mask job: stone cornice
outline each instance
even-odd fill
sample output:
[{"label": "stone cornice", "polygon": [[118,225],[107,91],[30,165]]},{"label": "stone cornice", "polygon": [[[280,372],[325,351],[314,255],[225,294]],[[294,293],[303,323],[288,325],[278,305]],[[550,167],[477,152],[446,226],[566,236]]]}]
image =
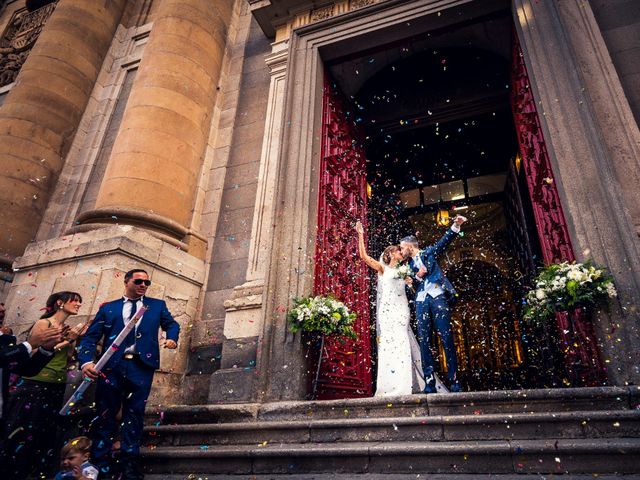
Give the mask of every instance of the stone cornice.
[{"label": "stone cornice", "polygon": [[267,37],[280,41],[288,38],[292,29],[311,23],[319,22],[343,13],[384,1],[385,0],[338,0],[334,1],[320,0],[248,0],[250,10]]},{"label": "stone cornice", "polygon": [[204,282],[204,262],[164,241],[137,227],[128,225],[111,225],[100,229],[87,232],[81,232],[49,240],[29,244],[23,256],[17,258],[13,265],[15,272],[49,265],[66,264],[72,259],[76,261],[90,261],[110,254],[119,253],[137,260],[142,259],[156,268],[201,288]]}]

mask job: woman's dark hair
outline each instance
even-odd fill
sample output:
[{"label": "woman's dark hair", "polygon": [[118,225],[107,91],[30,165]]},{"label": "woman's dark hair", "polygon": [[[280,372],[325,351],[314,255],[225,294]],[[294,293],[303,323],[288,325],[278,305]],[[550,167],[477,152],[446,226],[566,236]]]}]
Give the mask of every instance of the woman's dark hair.
[{"label": "woman's dark hair", "polygon": [[54,293],[48,297],[45,307],[46,311],[42,314],[40,318],[43,319],[48,318],[54,315],[59,309],[58,301],[60,301],[64,304],[70,301],[75,300],[82,302],[82,298],[80,294],[76,292],[67,291],[63,291]]},{"label": "woman's dark hair", "polygon": [[387,247],[386,247],[382,255],[382,259],[385,264],[390,264],[391,258],[391,254],[396,251],[401,249],[398,245],[391,245]]}]

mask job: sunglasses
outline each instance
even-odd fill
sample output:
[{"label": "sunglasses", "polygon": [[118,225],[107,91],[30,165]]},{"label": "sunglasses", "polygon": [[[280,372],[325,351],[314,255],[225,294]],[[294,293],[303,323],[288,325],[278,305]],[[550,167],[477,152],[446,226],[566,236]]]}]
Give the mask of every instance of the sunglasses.
[{"label": "sunglasses", "polygon": [[149,286],[151,285],[151,281],[150,280],[140,279],[134,279],[133,282],[136,285],[140,285],[145,284],[143,285]]}]

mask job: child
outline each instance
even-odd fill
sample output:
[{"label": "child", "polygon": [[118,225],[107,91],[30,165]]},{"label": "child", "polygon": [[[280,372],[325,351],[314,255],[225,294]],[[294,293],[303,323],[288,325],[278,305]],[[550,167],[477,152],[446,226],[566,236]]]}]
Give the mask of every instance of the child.
[{"label": "child", "polygon": [[98,469],[88,461],[91,447],[91,439],[81,436],[73,439],[64,446],[61,451],[61,464],[62,470],[55,476],[55,480],[68,480],[72,479],[81,480],[96,480],[98,477]]}]

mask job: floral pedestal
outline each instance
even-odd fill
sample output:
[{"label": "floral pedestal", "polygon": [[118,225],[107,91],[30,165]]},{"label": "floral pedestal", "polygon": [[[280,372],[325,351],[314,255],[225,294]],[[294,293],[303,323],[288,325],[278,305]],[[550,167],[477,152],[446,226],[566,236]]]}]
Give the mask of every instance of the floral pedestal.
[{"label": "floral pedestal", "polygon": [[606,383],[606,371],[601,358],[592,322],[587,310],[583,308],[577,308],[570,311],[556,312],[555,316],[558,333],[558,343],[564,358],[565,374],[570,387],[579,387],[601,386]]},{"label": "floral pedestal", "polygon": [[308,385],[308,391],[307,400],[317,400],[318,388],[320,380],[320,376],[323,359],[327,353],[325,347],[325,335],[313,332],[303,332],[303,342],[305,346],[307,363]]}]

